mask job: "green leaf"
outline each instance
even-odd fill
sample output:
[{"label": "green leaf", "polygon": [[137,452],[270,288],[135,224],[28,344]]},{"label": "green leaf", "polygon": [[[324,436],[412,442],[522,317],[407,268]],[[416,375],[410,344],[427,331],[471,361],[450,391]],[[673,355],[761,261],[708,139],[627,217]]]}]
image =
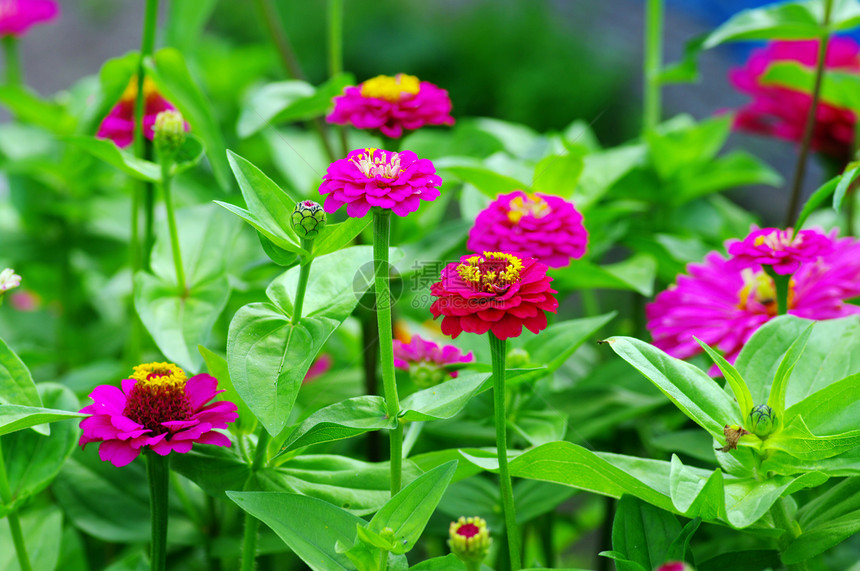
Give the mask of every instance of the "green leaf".
[{"label": "green leaf", "polygon": [[216,6],[217,0],[172,0],[169,4],[169,14],[166,19],[166,44],[184,53],[188,53],[198,46],[205,26]]},{"label": "green leaf", "polygon": [[293,432],[283,445],[279,454],[310,445],[344,439],[370,431],[382,429],[394,429],[397,421],[388,418],[382,396],[362,396],[343,400],[321,409],[310,416]]},{"label": "green leaf", "polygon": [[657,386],[685,415],[704,428],[713,436],[719,440],[723,439],[723,427],[727,424],[741,424],[740,412],[734,402],[710,376],[693,365],[672,357],[657,348],[636,339],[621,337],[611,337],[607,341],[612,349]]},{"label": "green leaf", "polygon": [[219,185],[224,188],[230,188],[229,168],[225,156],[226,148],[218,125],[214,118],[210,104],[192,77],[180,52],[172,47],[160,50],[145,63],[146,70],[155,82],[160,93],[177,107],[192,128],[192,132],[201,138],[205,143],[208,157]]},{"label": "green leaf", "polygon": [[293,297],[298,283],[299,268],[291,269],[272,282],[267,289],[267,295],[272,303],[253,303],[240,308],[231,322],[228,338],[227,352],[230,375],[239,395],[271,434],[276,435],[284,428],[303,379],[314,359],[333,331],[350,315],[368,284],[357,286],[353,282],[357,271],[365,264],[370,263],[372,248],[366,246],[345,249],[316,259],[311,267],[303,309],[304,315],[299,323],[292,325]]},{"label": "green leaf", "polygon": [[500,194],[508,193],[514,190],[527,190],[530,186],[510,176],[499,174],[479,161],[473,159],[457,158],[450,157],[433,162],[438,170],[442,170],[456,177],[462,181],[471,184],[487,196],[494,199]]},{"label": "green leaf", "polygon": [[778,368],[773,382],[767,404],[771,407],[778,418],[782,418],[784,415],[786,400],[786,395],[788,380],[795,366],[803,353],[810,336],[815,323],[813,322],[792,344],[787,351]]},{"label": "green leaf", "polygon": [[372,213],[362,218],[349,218],[344,222],[326,225],[314,241],[313,254],[316,258],[339,250],[350,243],[357,236],[372,222]]},{"label": "green leaf", "polygon": [[232,491],[227,494],[238,506],[263,522],[275,531],[294,553],[298,556],[314,571],[352,571],[354,568],[345,554],[337,552],[335,547],[339,543],[348,546],[353,545],[356,535],[356,525],[366,525],[363,520],[322,500],[294,494],[271,492],[240,492]]},{"label": "green leaf", "polygon": [[446,381],[440,384],[414,393],[405,398],[401,403],[402,414],[400,418],[404,421],[423,421],[445,419],[453,417],[465,407],[473,396],[489,388],[491,375],[487,373],[474,373],[472,374],[462,374],[457,377]]},{"label": "green leaf", "polygon": [[343,92],[344,87],[355,84],[355,78],[350,74],[341,74],[332,78],[317,88],[304,81],[292,80],[268,84],[251,93],[241,112],[237,126],[237,133],[242,138],[249,137],[267,126],[290,122],[309,120],[326,114],[332,107],[332,99]]},{"label": "green leaf", "polygon": [[456,470],[457,462],[453,461],[444,464],[422,475],[395,495],[377,512],[368,525],[369,529],[378,533],[387,527],[394,531],[397,543],[392,552],[398,554],[409,552],[418,540],[452,478]]},{"label": "green leaf", "polygon": [[681,204],[706,195],[741,186],[759,185],[780,186],[783,182],[782,176],[776,171],[754,156],[742,151],[734,151],[712,160],[700,168],[690,169],[680,176],[675,187],[677,191],[668,199],[675,204]]},{"label": "green leaf", "polygon": [[653,288],[657,270],[657,263],[654,257],[648,254],[638,253],[621,262],[605,265],[598,265],[583,259],[571,261],[570,265],[564,268],[553,269],[549,272],[557,282],[557,286],[566,289],[582,290],[587,289],[611,289],[635,291],[645,296],[653,295]]},{"label": "green leaf", "polygon": [[646,570],[654,569],[667,561],[668,548],[681,531],[681,527],[675,516],[629,495],[623,495],[617,505],[612,530],[612,550],[621,554],[628,560],[636,563]]},{"label": "green leaf", "polygon": [[776,569],[780,567],[781,563],[778,550],[745,550],[735,552],[723,553],[701,563],[697,567],[698,571],[723,571],[730,568],[734,571],[759,571],[770,568]]},{"label": "green leaf", "polygon": [[696,341],[705,351],[711,358],[721,371],[725,379],[729,384],[738,403],[742,417],[746,421],[746,416],[751,412],[755,404],[753,401],[751,393],[744,380],[732,364],[725,359],[718,353],[705,343],[699,339],[694,337]]},{"label": "green leaf", "polygon": [[452,553],[447,555],[424,560],[409,568],[412,571],[466,571],[465,564]]},{"label": "green leaf", "polygon": [[198,350],[203,358],[209,373],[218,380],[218,389],[224,391],[219,399],[231,401],[237,405],[239,417],[236,422],[230,423],[229,430],[238,434],[251,434],[256,430],[257,419],[241,398],[232,383],[230,377],[226,359],[214,353],[202,345],[198,345]]},{"label": "green leaf", "polygon": [[827,182],[816,190],[809,198],[804,205],[794,226],[795,233],[801,229],[808,218],[838,187],[841,181],[839,177],[835,177]]},{"label": "green leaf", "polygon": [[251,465],[243,461],[239,456],[235,446],[228,448],[217,446],[201,446],[197,445],[188,453],[174,455],[171,459],[171,469],[184,476],[195,483],[207,494],[215,498],[224,499],[228,490],[242,489],[247,483],[252,474]]},{"label": "green leaf", "polygon": [[693,38],[685,43],[684,52],[681,61],[665,66],[658,77],[661,84],[692,83],[698,82],[700,77],[699,64],[699,59],[704,43],[707,38],[707,34],[703,34]]},{"label": "green leaf", "polygon": [[29,370],[14,351],[0,338],[0,404],[13,404],[39,407],[43,404]]},{"label": "green leaf", "polygon": [[803,533],[792,542],[782,553],[783,564],[790,565],[810,559],[837,545],[860,531],[860,509],[813,527],[803,529]]},{"label": "green leaf", "polygon": [[132,78],[137,72],[139,61],[139,52],[133,51],[118,57],[107,60],[102,66],[99,73],[99,90],[93,104],[87,108],[85,117],[80,121],[77,132],[83,134],[91,134],[97,131],[100,124],[112,108],[116,105],[129,84]]},{"label": "green leaf", "polygon": [[531,188],[535,192],[549,194],[569,198],[573,195],[584,167],[584,152],[576,153],[572,152],[564,155],[550,155],[544,158],[536,165]]},{"label": "green leaf", "polygon": [[161,178],[160,166],[153,162],[138,158],[119,148],[113,141],[105,139],[99,139],[90,136],[76,135],[69,135],[60,139],[70,143],[112,166],[139,180],[150,182],[160,182]]},{"label": "green leaf", "polygon": [[659,126],[656,131],[649,132],[646,136],[653,166],[660,178],[665,181],[678,177],[691,167],[705,167],[716,155],[723,146],[731,130],[731,115],[713,117],[697,123],[687,116],[682,115]]},{"label": "green leaf", "polygon": [[46,423],[51,423],[63,420],[76,418],[82,418],[88,415],[68,411],[18,405],[0,405],[0,435],[8,434],[23,429],[37,426]]},{"label": "green leaf", "polygon": [[692,554],[690,548],[690,542],[693,536],[698,529],[702,521],[701,517],[697,517],[688,522],[669,546],[666,556],[666,560],[686,561],[693,562]]},{"label": "green leaf", "polygon": [[821,19],[815,11],[816,8],[820,9],[822,4],[821,0],[814,0],[813,2],[799,1],[768,5],[763,7],[745,10],[736,14],[710,34],[704,42],[704,48],[709,49],[723,43],[746,40],[790,39],[810,39],[819,37],[822,33]]},{"label": "green leaf", "polygon": [[833,202],[833,208],[838,214],[841,210],[844,198],[848,190],[860,175],[860,163],[853,162],[848,165],[845,171],[840,177],[839,182],[834,193]]},{"label": "green leaf", "polygon": [[[51,571],[56,569],[60,553],[60,540],[63,530],[62,522],[63,516],[62,512],[54,507],[50,507],[27,513],[21,517],[21,526],[25,545],[28,552],[32,570]],[[3,518],[0,522],[0,570],[7,571],[16,571],[20,570],[16,555],[16,550],[10,530],[8,519]]]},{"label": "green leaf", "polygon": [[19,120],[25,123],[36,125],[56,134],[69,134],[74,130],[76,121],[62,106],[54,102],[45,101],[35,92],[26,86],[4,85],[0,87],[0,103],[4,106]]}]

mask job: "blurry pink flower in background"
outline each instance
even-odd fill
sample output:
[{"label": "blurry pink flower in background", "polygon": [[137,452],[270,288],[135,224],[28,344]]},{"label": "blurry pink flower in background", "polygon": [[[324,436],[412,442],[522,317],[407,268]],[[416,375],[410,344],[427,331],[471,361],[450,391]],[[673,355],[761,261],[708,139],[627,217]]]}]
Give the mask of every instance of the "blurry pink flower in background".
[{"label": "blurry pink flower in background", "polygon": [[[734,129],[778,138],[799,143],[802,138],[805,124],[811,105],[812,95],[781,86],[763,84],[762,77],[774,62],[796,62],[810,69],[815,68],[819,44],[818,40],[775,41],[760,49],[753,52],[745,67],[733,69],[729,76],[731,83],[740,91],[752,96],[752,101],[737,111],[734,121]],[[833,106],[822,101],[816,109],[816,120],[811,145],[813,149],[846,162],[850,157],[854,136],[855,114],[850,110]],[[829,42],[825,63],[827,70],[860,73],[860,47],[854,39],[846,37],[833,37]]]},{"label": "blurry pink flower in background", "polygon": [[34,292],[27,290],[19,290],[9,294],[9,302],[14,309],[25,312],[34,311],[40,308],[42,304],[41,298]]},{"label": "blurry pink flower in background", "polygon": [[0,0],[0,36],[12,35],[17,36],[23,35],[34,25],[51,21],[59,15],[59,5],[53,0]]},{"label": "blurry pink flower in background", "polygon": [[[137,78],[133,77],[119,100],[102,122],[96,136],[100,138],[113,140],[119,147],[125,147],[133,143],[135,124],[134,119],[135,115],[134,109],[137,92]],[[159,94],[154,83],[147,77],[143,82],[144,96],[143,132],[150,141],[154,139],[154,126],[159,112],[176,109],[173,105]]]},{"label": "blurry pink flower in background", "polygon": [[566,267],[572,258],[578,259],[585,254],[588,234],[582,223],[583,217],[572,204],[557,196],[536,193],[531,195],[519,190],[497,197],[486,209],[479,213],[468,238],[467,249],[474,252],[493,251],[504,251],[535,258],[549,267]]},{"label": "blurry pink flower in background", "polygon": [[315,360],[305,375],[303,380],[303,384],[312,382],[330,370],[334,361],[331,356],[327,354],[320,354]]},{"label": "blurry pink flower in background", "polygon": [[448,92],[428,82],[419,81],[417,77],[405,74],[397,74],[396,77],[381,75],[366,81],[358,86],[346,87],[343,95],[334,98],[334,110],[326,118],[329,123],[351,125],[360,129],[377,130],[389,138],[401,138],[405,131],[415,130],[426,125],[454,125],[454,120],[450,114],[452,107]]},{"label": "blurry pink flower in background", "polygon": [[427,159],[419,159],[412,151],[392,152],[379,149],[366,148],[352,151],[346,157],[330,164],[319,188],[320,194],[325,195],[324,210],[331,214],[346,204],[348,216],[360,218],[365,216],[372,206],[389,209],[399,216],[405,216],[418,209],[421,200],[433,201],[440,195],[438,188],[443,181],[436,173],[433,163]]},{"label": "blurry pink flower in background", "polygon": [[457,378],[457,371],[447,371],[443,366],[458,363],[467,363],[474,360],[472,352],[464,355],[460,349],[452,345],[446,345],[440,346],[417,335],[413,335],[407,344],[397,339],[393,341],[394,364],[398,369],[409,370],[414,381],[421,386],[431,386],[439,383],[449,378]]},{"label": "blurry pink flower in background", "polygon": [[[730,362],[734,362],[743,345],[759,327],[777,315],[774,282],[758,265],[742,268],[717,252],[710,252],[702,264],[688,264],[687,275],[678,276],[677,283],[660,293],[646,308],[649,329],[655,345],[676,358],[688,358],[703,351],[693,336],[720,350]],[[860,242],[852,238],[837,238],[835,234],[818,234],[830,241],[831,253],[803,263],[789,282],[788,313],[803,318],[821,320],[860,314],[860,308],[846,301],[860,295]]]},{"label": "blurry pink flower in background", "polygon": [[801,230],[793,237],[793,229],[762,228],[755,229],[741,241],[732,241],[728,243],[728,252],[732,259],[731,263],[734,267],[741,268],[757,266],[771,266],[776,274],[786,275],[795,273],[803,262],[812,262],[833,250],[833,240],[819,231],[813,230]]}]

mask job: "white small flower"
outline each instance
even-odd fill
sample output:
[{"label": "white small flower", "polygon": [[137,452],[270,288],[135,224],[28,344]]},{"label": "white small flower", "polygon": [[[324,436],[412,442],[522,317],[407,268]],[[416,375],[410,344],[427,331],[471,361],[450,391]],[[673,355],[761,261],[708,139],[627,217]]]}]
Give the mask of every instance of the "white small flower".
[{"label": "white small flower", "polygon": [[14,270],[10,268],[7,268],[0,272],[0,294],[19,286],[21,282],[21,276],[15,274]]}]

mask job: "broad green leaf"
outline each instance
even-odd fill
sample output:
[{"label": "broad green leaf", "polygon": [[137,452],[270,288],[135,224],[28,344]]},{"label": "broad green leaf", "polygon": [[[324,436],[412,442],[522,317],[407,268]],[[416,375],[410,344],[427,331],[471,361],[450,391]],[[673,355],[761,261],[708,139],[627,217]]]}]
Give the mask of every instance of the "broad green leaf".
[{"label": "broad green leaf", "polygon": [[833,210],[840,213],[844,199],[848,190],[854,183],[860,175],[860,163],[853,162],[849,164],[845,171],[841,176],[833,197]]},{"label": "broad green leaf", "polygon": [[105,139],[98,139],[92,136],[70,135],[60,139],[74,145],[112,166],[139,180],[150,182],[160,182],[161,178],[160,166],[153,162],[138,158],[119,148],[113,141]]},{"label": "broad green leaf", "polygon": [[[838,434],[820,436],[813,434],[802,418],[798,416],[782,430],[772,435],[764,441],[763,449],[769,453],[769,457],[763,462],[763,468],[767,470],[768,462],[775,462],[783,460],[778,453],[782,452],[802,462],[814,462],[835,457],[847,452],[853,452],[860,443],[860,428]],[[809,470],[798,467],[795,473]],[[780,472],[785,470],[774,470]]]},{"label": "broad green leaf", "polygon": [[801,229],[808,218],[839,186],[841,183],[840,177],[835,177],[822,185],[811,195],[802,208],[794,227],[795,234]]},{"label": "broad green leaf", "polygon": [[206,24],[216,6],[217,0],[172,0],[169,4],[169,13],[166,19],[166,44],[183,53],[189,53],[197,47]]},{"label": "broad green leaf", "polygon": [[37,426],[46,423],[50,423],[68,419],[78,419],[88,415],[68,411],[18,405],[0,405],[0,435],[8,434],[23,429]]},{"label": "broad green leaf", "polygon": [[692,420],[704,428],[713,436],[722,442],[723,436],[723,427],[727,424],[741,424],[740,412],[734,402],[709,375],[693,365],[672,357],[651,345],[633,338],[613,337],[606,340],[612,349],[649,379]]},{"label": "broad green leaf", "polygon": [[697,565],[697,571],[723,571],[728,568],[734,571],[759,571],[770,568],[776,569],[780,567],[781,563],[778,550],[745,550],[720,554]]},{"label": "broad green leaf", "polygon": [[668,550],[672,542],[681,533],[681,527],[674,515],[651,505],[629,495],[623,495],[617,505],[612,530],[612,546],[614,551],[624,555],[626,559],[636,563],[646,570],[652,570],[666,562]]},{"label": "broad green leaf", "polygon": [[[33,431],[18,431],[4,436],[2,451],[8,484],[11,490],[13,499],[12,504],[4,507],[0,500],[0,518],[7,509],[15,510],[26,501],[49,485],[59,472],[63,464],[76,447],[80,433],[77,422],[62,422],[54,425],[49,436],[39,434]],[[54,410],[76,411],[80,408],[78,400],[70,390],[62,385],[51,383],[40,383],[39,388],[44,404]],[[7,407],[0,405],[0,412]]]},{"label": "broad green leaf", "polygon": [[510,421],[510,426],[513,431],[527,441],[530,446],[536,446],[550,442],[562,440],[566,434],[568,422],[567,415],[556,410],[536,409],[532,408],[518,411],[515,420]]},{"label": "broad green leaf", "polygon": [[[843,107],[855,110],[860,109],[860,95],[856,92],[860,84],[860,78],[854,73],[836,70],[828,70],[822,80],[820,97],[822,101],[838,107]],[[765,84],[782,86],[791,89],[808,93],[812,92],[815,79],[814,68],[808,68],[797,62],[787,61],[778,61],[772,63],[767,69],[762,77],[762,82]]]},{"label": "broad green leaf", "polygon": [[409,568],[410,571],[466,571],[465,564],[452,553],[447,555],[424,560]]},{"label": "broad green leaf", "polygon": [[691,166],[702,167],[713,159],[722,147],[730,132],[731,115],[723,115],[704,120],[698,123],[685,116],[677,117],[659,126],[657,130],[646,134],[651,159],[655,170],[662,180],[669,180],[680,175]]},{"label": "broad green leaf", "polygon": [[705,343],[699,339],[694,337],[696,341],[705,351],[711,358],[721,371],[725,379],[729,384],[738,403],[743,420],[746,420],[746,416],[752,411],[754,404],[751,393],[744,380],[732,364],[725,359],[718,353]]},{"label": "broad green leaf", "polygon": [[[56,568],[60,554],[60,539],[62,535],[62,528],[63,516],[62,512],[54,507],[49,507],[23,514],[21,521],[24,543],[28,553],[32,570],[51,571]],[[17,560],[15,547],[7,518],[0,520],[0,571],[19,571],[20,567]]]},{"label": "broad green leaf", "polygon": [[836,519],[853,512],[860,510],[860,477],[852,477],[843,480],[825,492],[805,504],[798,510],[796,518],[802,529],[809,529],[827,524]]},{"label": "broad green leaf", "polygon": [[857,419],[860,415],[860,374],[854,374],[840,381],[829,385],[790,407],[786,411],[784,415],[785,423],[789,424],[797,417],[801,417],[808,428],[816,435],[838,434],[858,429]]},{"label": "broad green leaf", "polygon": [[173,48],[164,48],[155,53],[154,57],[145,62],[146,70],[155,82],[161,94],[177,107],[191,127],[192,131],[204,141],[210,162],[219,185],[223,188],[230,188],[229,168],[225,156],[226,148],[217,123],[214,118],[210,104],[192,77],[180,52]]},{"label": "broad green leaf", "polygon": [[368,284],[356,286],[354,278],[360,268],[371,261],[371,247],[364,246],[345,249],[316,259],[311,266],[301,320],[296,324],[292,323],[293,300],[299,277],[299,268],[293,268],[274,280],[266,290],[271,303],[253,303],[240,308],[231,322],[228,338],[227,357],[231,379],[239,395],[271,434],[276,435],[284,428],[305,374],[330,335],[351,313]]},{"label": "broad green leaf", "polygon": [[397,420],[388,419],[382,396],[360,396],[338,402],[321,409],[313,414],[294,430],[282,447],[280,453],[323,442],[329,442],[349,438],[369,431],[395,428]]},{"label": "broad green leaf", "polygon": [[74,130],[76,121],[60,104],[44,100],[35,92],[26,86],[4,85],[0,87],[0,103],[5,107],[20,121],[41,127],[55,134],[69,134]]},{"label": "broad green leaf", "polygon": [[797,39],[809,39],[819,37],[822,33],[821,19],[816,12],[816,8],[820,9],[823,5],[822,0],[802,1],[788,2],[745,10],[736,14],[710,34],[703,45],[706,50],[723,43],[746,40]]},{"label": "broad green leaf", "polygon": [[579,180],[579,185],[572,198],[575,205],[588,216],[587,211],[603,197],[612,187],[618,181],[635,167],[645,163],[647,156],[647,150],[644,144],[625,146],[605,150],[589,154],[584,157],[584,168]]},{"label": "broad green leaf", "polygon": [[557,282],[558,287],[577,290],[590,289],[607,289],[632,290],[646,296],[652,295],[657,266],[655,258],[648,254],[638,253],[621,262],[604,265],[598,265],[583,259],[571,261],[570,265],[564,268],[553,269],[549,272]]},{"label": "broad green leaf", "polygon": [[335,548],[338,543],[348,546],[352,545],[356,536],[356,525],[366,525],[363,520],[322,500],[294,494],[271,492],[240,492],[232,491],[227,494],[237,505],[272,528],[291,549],[297,555],[314,571],[352,571],[354,568],[345,554],[339,553]]},{"label": "broad green leaf", "polygon": [[707,38],[707,34],[703,34],[693,38],[685,43],[683,55],[681,61],[665,66],[658,76],[659,80],[662,84],[691,83],[698,82],[700,77],[699,63],[699,59],[704,43]]},{"label": "broad green leaf", "polygon": [[497,173],[493,169],[474,159],[455,158],[451,157],[434,162],[437,169],[450,173],[462,181],[471,184],[487,196],[494,199],[500,194],[508,193],[515,190],[529,190],[529,185],[509,176]]},{"label": "broad green leaf", "polygon": [[767,403],[774,411],[778,418],[783,417],[786,406],[786,396],[788,380],[793,370],[803,353],[810,336],[815,323],[813,322],[791,345],[780,363],[775,376]]},{"label": "broad green leaf", "polygon": [[615,565],[616,571],[649,571],[639,563],[632,560],[626,559],[623,553],[614,550],[612,551],[602,551],[597,555],[613,560]]},{"label": "broad green leaf", "polygon": [[703,166],[693,169],[689,169],[680,176],[673,186],[673,191],[666,199],[675,204],[681,204],[706,195],[741,186],[761,185],[780,186],[783,182],[782,176],[755,156],[741,151],[733,151],[710,161]]},{"label": "broad green leaf", "polygon": [[39,407],[43,404],[29,370],[20,358],[4,341],[0,338],[0,405],[12,404]]},{"label": "broad green leaf", "polygon": [[666,554],[666,560],[672,560],[693,562],[692,555],[690,548],[690,542],[693,536],[698,529],[702,521],[701,517],[697,517],[688,522],[681,531],[671,543]]},{"label": "broad green leaf", "polygon": [[405,398],[401,403],[402,414],[400,418],[404,421],[425,421],[451,418],[462,410],[473,396],[490,387],[491,374],[487,373],[474,373],[472,374],[461,374],[457,377],[446,381],[438,385],[414,393]]},{"label": "broad green leaf", "polygon": [[585,152],[574,153],[574,151],[564,155],[550,155],[542,159],[536,166],[531,187],[532,191],[569,198],[573,195],[584,167],[584,158]]},{"label": "broad green leaf", "polygon": [[257,422],[256,418],[241,398],[233,385],[229,375],[228,365],[225,358],[211,351],[202,345],[198,345],[198,350],[203,358],[208,372],[218,380],[218,389],[224,391],[218,399],[227,400],[237,405],[239,417],[237,421],[229,424],[228,429],[238,434],[251,434],[256,430]]},{"label": "broad green leaf", "polygon": [[535,151],[541,147],[542,136],[525,125],[508,122],[493,118],[480,117],[472,120],[475,127],[480,131],[490,134],[501,143],[506,151],[515,157],[524,158],[534,158]]},{"label": "broad green leaf", "polygon": [[[548,372],[555,372],[587,340],[616,316],[615,311],[604,315],[561,321],[551,325],[539,335],[530,336],[525,334],[515,342],[514,346],[520,346],[528,352],[532,361],[537,363],[546,364]],[[521,345],[520,340],[524,341]]]},{"label": "broad green leaf", "polygon": [[860,532],[860,509],[809,528],[804,528],[802,534],[793,541],[782,553],[782,562],[789,565],[810,559],[837,545],[846,539]]},{"label": "broad green leaf", "polygon": [[214,498],[224,499],[226,491],[244,488],[249,478],[252,474],[250,463],[240,458],[235,445],[228,448],[217,446],[205,446],[197,445],[189,453],[173,455],[170,468],[198,485],[206,493]]},{"label": "broad green leaf", "polygon": [[452,461],[427,472],[405,487],[388,501],[374,516],[368,524],[369,529],[378,533],[387,527],[395,532],[396,546],[391,552],[402,554],[410,551],[418,540],[452,478],[456,470],[457,462]]},{"label": "broad green leaf", "polygon": [[237,125],[237,133],[242,138],[249,137],[267,126],[290,122],[309,120],[326,114],[332,107],[332,99],[343,92],[343,88],[356,82],[351,74],[341,74],[332,78],[317,88],[307,82],[296,80],[291,80],[268,84],[251,93],[242,110]]},{"label": "broad green leaf", "polygon": [[372,222],[372,214],[362,218],[349,218],[344,222],[326,225],[314,241],[313,254],[316,258],[339,250],[350,243],[357,236]]}]

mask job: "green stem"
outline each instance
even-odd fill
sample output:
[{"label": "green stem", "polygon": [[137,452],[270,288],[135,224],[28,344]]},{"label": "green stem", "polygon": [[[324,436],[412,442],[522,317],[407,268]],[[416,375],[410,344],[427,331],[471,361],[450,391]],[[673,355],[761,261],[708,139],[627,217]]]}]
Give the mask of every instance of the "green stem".
[{"label": "green stem", "polygon": [[[374,235],[374,258],[376,307],[384,396],[387,414],[390,419],[399,419],[400,409],[393,360],[392,322],[391,315],[392,304],[389,283],[389,263],[390,211],[374,207],[373,217]],[[397,426],[390,434],[391,495],[396,494],[401,488],[401,478],[403,425],[399,421]]]},{"label": "green stem", "polygon": [[[19,565],[22,571],[32,571],[32,567],[30,563],[19,519],[17,512],[13,511],[6,515],[8,520]],[[2,437],[0,437],[0,503],[7,505],[11,505],[13,499],[11,489],[6,471],[2,448]]]},{"label": "green stem", "polygon": [[328,22],[328,66],[329,76],[332,77],[339,75],[343,70],[343,0],[328,0],[327,20]]},{"label": "green stem", "polygon": [[[256,553],[257,549],[257,540],[259,525],[257,518],[246,512],[244,519],[244,525],[241,560],[241,571],[253,571],[255,566]],[[266,465],[267,461],[267,450],[270,437],[265,428],[262,428],[260,436],[258,440],[251,468],[252,472],[243,488],[247,490],[254,479],[254,474]]]},{"label": "green stem", "polygon": [[778,315],[785,315],[788,311],[788,301],[790,286],[791,275],[785,275],[777,274],[769,264],[764,266],[765,271],[774,281]]},{"label": "green stem", "polygon": [[[779,547],[781,552],[788,548],[797,537],[799,537],[802,531],[799,526],[789,513],[788,504],[788,498],[783,497],[774,503],[770,510],[775,526],[784,530],[778,541]],[[788,571],[805,571],[809,568],[804,560],[798,563],[787,565]]]},{"label": "green stem", "polygon": [[171,185],[172,179],[170,173],[170,167],[173,161],[172,158],[162,158],[161,164],[162,182],[162,187],[167,215],[172,255],[176,272],[179,295],[183,297],[187,294],[187,287],[181,253],[173,202],[171,194]]},{"label": "green stem", "polygon": [[12,35],[6,35],[2,37],[2,44],[4,53],[4,57],[6,65],[6,86],[19,86],[23,84],[23,75],[18,48],[18,38]]},{"label": "green stem", "polygon": [[168,457],[159,455],[149,449],[146,456],[150,493],[151,523],[151,548],[150,557],[151,571],[167,571],[166,561],[167,551],[168,507],[169,478]]},{"label": "green stem", "polygon": [[506,436],[507,424],[505,372],[506,342],[491,332],[489,334],[492,361],[494,400],[494,415],[501,495],[504,515],[511,570],[516,571],[520,569],[521,562],[520,551],[520,538],[516,519],[511,477],[508,469]]},{"label": "green stem", "polygon": [[308,252],[308,256],[304,260],[300,267],[299,279],[296,290],[293,316],[291,322],[294,326],[301,321],[303,302],[307,286],[311,265],[313,261],[312,253],[314,241],[302,237],[301,242],[302,247]]},{"label": "green stem", "polygon": [[644,88],[643,131],[647,132],[655,128],[660,123],[661,107],[661,83],[659,77],[662,70],[662,47],[663,15],[664,9],[663,0],[647,0],[646,9],[645,49],[644,70]]},{"label": "green stem", "polygon": [[785,221],[785,227],[790,227],[796,219],[800,203],[801,190],[805,172],[808,155],[810,151],[812,138],[816,121],[816,114],[819,102],[825,67],[826,55],[830,36],[829,25],[832,8],[833,0],[825,0],[824,14],[822,24],[822,33],[820,38],[811,103],[806,119],[800,150],[794,173],[790,199]]}]

